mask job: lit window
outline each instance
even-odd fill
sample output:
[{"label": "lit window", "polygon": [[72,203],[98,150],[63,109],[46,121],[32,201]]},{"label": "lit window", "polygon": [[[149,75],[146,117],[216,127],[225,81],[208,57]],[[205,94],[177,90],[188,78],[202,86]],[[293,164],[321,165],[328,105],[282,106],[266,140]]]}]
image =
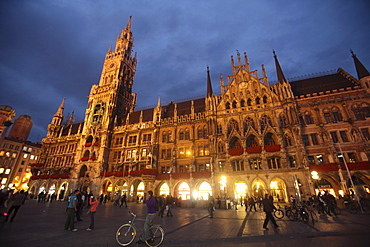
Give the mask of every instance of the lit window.
[{"label": "lit window", "polygon": [[0,151],[0,156],[4,156],[5,152],[4,151]]},{"label": "lit window", "polygon": [[5,155],[6,157],[10,157],[10,152],[6,152]]},{"label": "lit window", "polygon": [[28,156],[28,154],[23,154],[23,158],[26,159]]},{"label": "lit window", "polygon": [[12,158],[16,158],[17,157],[17,153],[12,153]]},{"label": "lit window", "polygon": [[30,159],[32,160],[36,157],[34,155],[30,155]]},{"label": "lit window", "polygon": [[1,181],[1,184],[5,184],[7,180],[7,178],[3,178]]},{"label": "lit window", "polygon": [[4,173],[4,168],[0,168],[0,174]]},{"label": "lit window", "polygon": [[5,174],[9,174],[11,170],[12,169],[6,169],[5,172]]}]

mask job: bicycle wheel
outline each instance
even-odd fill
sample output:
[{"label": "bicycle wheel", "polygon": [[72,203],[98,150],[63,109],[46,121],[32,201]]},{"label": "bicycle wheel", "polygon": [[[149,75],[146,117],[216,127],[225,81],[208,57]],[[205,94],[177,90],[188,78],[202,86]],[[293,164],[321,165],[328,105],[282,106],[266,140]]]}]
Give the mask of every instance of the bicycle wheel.
[{"label": "bicycle wheel", "polygon": [[116,234],[116,240],[118,244],[122,246],[126,246],[130,244],[134,241],[136,234],[136,229],[130,224],[125,224],[121,226],[120,226],[117,231]]},{"label": "bicycle wheel", "polygon": [[294,212],[290,210],[289,210],[287,211],[286,212],[286,216],[290,219],[288,220],[295,221],[296,220],[296,216]]},{"label": "bicycle wheel", "polygon": [[164,235],[165,235],[164,231],[162,227],[158,225],[152,225],[149,230],[151,234],[151,239],[145,241],[148,246],[153,247],[159,246],[163,241],[164,239]]},{"label": "bicycle wheel", "polygon": [[312,221],[313,225],[315,222],[318,222],[318,218],[315,212],[311,211],[310,214]]},{"label": "bicycle wheel", "polygon": [[348,205],[348,211],[353,214],[357,214],[359,211],[359,207],[355,204],[350,204],[352,205]]},{"label": "bicycle wheel", "polygon": [[282,219],[284,216],[284,212],[282,210],[278,209],[275,211],[274,212],[274,216],[279,219]]},{"label": "bicycle wheel", "polygon": [[310,222],[309,221],[309,215],[306,213],[302,213],[301,216],[302,221],[306,223]]}]

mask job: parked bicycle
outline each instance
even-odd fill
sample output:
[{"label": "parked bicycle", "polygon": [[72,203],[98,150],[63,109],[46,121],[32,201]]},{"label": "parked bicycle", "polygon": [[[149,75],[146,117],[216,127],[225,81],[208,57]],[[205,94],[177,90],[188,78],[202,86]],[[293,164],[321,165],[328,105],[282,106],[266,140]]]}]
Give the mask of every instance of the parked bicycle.
[{"label": "parked bicycle", "polygon": [[[119,227],[116,233],[116,240],[118,244],[122,246],[126,246],[132,243],[134,240],[137,234],[137,229],[135,223],[135,221],[141,221],[145,222],[145,219],[137,219],[136,217],[137,215],[131,212],[130,213],[133,218],[127,223]],[[152,225],[149,230],[152,237],[144,242],[148,245],[147,246],[155,247],[161,245],[164,239],[165,233],[163,229],[160,225]]]},{"label": "parked bicycle", "polygon": [[283,208],[278,204],[277,206],[279,207],[274,211],[274,216],[278,219],[282,219],[285,215],[284,211],[286,210]]},{"label": "parked bicycle", "polygon": [[366,213],[370,213],[370,203],[366,200],[361,200],[361,208],[357,201],[351,201],[347,202],[346,200],[345,205],[346,209],[352,214],[356,214],[362,211],[362,212]]},{"label": "parked bicycle", "polygon": [[309,214],[305,207],[304,207],[300,205],[296,205],[296,207],[291,211],[294,213],[290,214],[289,214],[288,218],[292,221],[302,220],[303,222],[308,223],[309,221]]}]

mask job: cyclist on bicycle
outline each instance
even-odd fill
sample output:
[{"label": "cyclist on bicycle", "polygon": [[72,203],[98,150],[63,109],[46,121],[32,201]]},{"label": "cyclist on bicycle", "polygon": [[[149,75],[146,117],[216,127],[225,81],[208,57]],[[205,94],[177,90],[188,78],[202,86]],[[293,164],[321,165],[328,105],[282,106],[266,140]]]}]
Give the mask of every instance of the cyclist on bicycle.
[{"label": "cyclist on bicycle", "polygon": [[153,195],[153,191],[148,191],[147,197],[145,203],[146,201],[147,211],[148,209],[146,219],[144,225],[144,230],[143,239],[141,239],[136,243],[145,243],[146,240],[149,240],[149,242],[151,238],[149,229],[153,222],[156,212],[155,208],[156,206],[156,201],[154,196]]}]

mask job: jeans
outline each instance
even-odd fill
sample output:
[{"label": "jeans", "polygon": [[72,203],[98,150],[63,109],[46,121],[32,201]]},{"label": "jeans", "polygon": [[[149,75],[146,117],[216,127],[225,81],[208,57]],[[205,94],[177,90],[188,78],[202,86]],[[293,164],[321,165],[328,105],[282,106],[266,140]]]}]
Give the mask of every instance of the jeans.
[{"label": "jeans", "polygon": [[91,221],[90,226],[89,228],[92,229],[94,229],[94,216],[96,212],[97,211],[92,212],[91,210],[90,217]]},{"label": "jeans", "polygon": [[65,223],[65,230],[73,230],[74,228],[75,211],[75,209],[73,208],[67,208],[67,212],[68,214],[67,219]]},{"label": "jeans", "polygon": [[266,212],[265,211],[266,217],[264,221],[263,228],[266,228],[269,221],[271,220],[272,223],[276,228],[277,226],[274,216],[273,217],[272,212]]},{"label": "jeans", "polygon": [[153,223],[154,217],[155,217],[155,213],[151,214],[148,213],[146,217],[145,224],[144,223],[144,228],[143,241],[149,240],[152,237],[150,233],[149,229]]}]

